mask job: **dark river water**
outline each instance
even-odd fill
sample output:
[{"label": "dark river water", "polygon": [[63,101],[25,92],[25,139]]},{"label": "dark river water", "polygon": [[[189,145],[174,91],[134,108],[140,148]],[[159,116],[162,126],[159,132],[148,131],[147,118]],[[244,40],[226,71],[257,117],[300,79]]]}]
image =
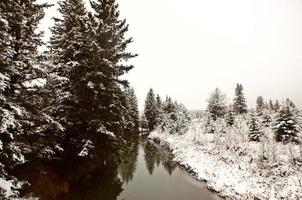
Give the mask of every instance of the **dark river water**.
[{"label": "dark river water", "polygon": [[60,164],[56,165],[52,164],[36,164],[33,166],[25,166],[18,170],[19,177],[29,181],[30,185],[20,192],[22,196],[33,196],[38,197],[43,200],[52,200],[56,199],[69,200],[151,200],[204,200],[221,199],[218,195],[207,190],[205,183],[196,180],[188,173],[183,168],[172,162],[173,156],[169,151],[145,139],[137,138],[132,141],[122,153],[122,158],[117,167],[106,163],[101,166],[93,167],[80,164],[65,167]]}]

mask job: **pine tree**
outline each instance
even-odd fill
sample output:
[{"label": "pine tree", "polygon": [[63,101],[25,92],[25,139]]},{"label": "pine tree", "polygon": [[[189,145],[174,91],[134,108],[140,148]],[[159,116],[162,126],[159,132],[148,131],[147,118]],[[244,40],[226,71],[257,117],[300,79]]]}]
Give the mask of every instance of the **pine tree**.
[{"label": "pine tree", "polygon": [[87,15],[86,10],[84,4],[81,0],[64,0],[59,2],[58,1],[59,6],[58,11],[62,14],[62,18],[54,17],[55,23],[51,30],[52,30],[52,36],[50,40],[50,51],[54,58],[54,60],[57,65],[57,72],[64,74],[68,73],[67,67],[66,63],[76,61],[79,56],[78,54],[82,51],[84,44],[83,45],[85,35],[84,34],[84,24],[87,23]]},{"label": "pine tree", "polygon": [[285,103],[281,106],[281,107],[275,120],[274,128],[275,132],[275,138],[277,142],[289,143],[290,142],[299,142],[299,129],[297,121],[297,116],[295,110],[290,106]]},{"label": "pine tree", "polygon": [[236,88],[235,89],[235,96],[233,106],[234,112],[238,114],[242,114],[247,113],[247,109],[246,100],[243,93],[243,86],[241,84],[237,84]]},{"label": "pine tree", "polygon": [[226,121],[227,125],[232,126],[234,125],[234,121],[235,119],[233,111],[231,104],[227,110],[226,115]]},{"label": "pine tree", "polygon": [[[61,142],[67,155],[73,151],[72,155],[77,155],[80,151],[81,153],[84,146],[89,143],[87,131],[88,127],[88,121],[91,117],[89,110],[94,110],[85,105],[95,106],[93,100],[96,96],[90,88],[91,86],[85,76],[88,69],[88,62],[90,54],[88,47],[91,38],[89,34],[91,23],[88,19],[84,4],[81,0],[65,0],[59,2],[59,6],[58,10],[61,14],[61,18],[55,17],[55,24],[52,28],[52,36],[50,40],[50,53],[53,63],[50,63],[50,72],[53,76],[49,81],[49,89],[53,95],[48,110],[66,129],[65,133],[61,135]],[[84,94],[88,97],[83,98]]]},{"label": "pine tree", "polygon": [[175,112],[176,107],[175,106],[175,105],[172,100],[171,97],[167,96],[164,102],[163,103],[163,107],[162,105],[163,109],[163,112],[166,113],[170,113]]},{"label": "pine tree", "polygon": [[264,110],[263,111],[261,116],[260,116],[262,119],[262,123],[265,127],[269,127],[271,125],[272,119],[271,115],[271,111],[267,109],[266,109]]},{"label": "pine tree", "polygon": [[259,124],[256,117],[255,113],[251,113],[249,125],[249,139],[250,141],[254,141],[259,142],[263,134],[260,129]]},{"label": "pine tree", "polygon": [[285,102],[285,104],[291,107],[292,108],[296,108],[296,106],[293,102],[293,101],[288,98],[287,98]]},{"label": "pine tree", "polygon": [[180,104],[176,101],[173,102],[171,98],[167,97],[165,102],[164,105],[164,111],[161,117],[161,121],[159,125],[162,132],[167,132],[171,134],[177,134],[181,135],[186,133],[188,129],[188,128],[191,118],[190,118],[187,110],[183,104]]},{"label": "pine tree", "polygon": [[274,105],[272,100],[270,99],[268,104],[269,110],[274,110]]},{"label": "pine tree", "polygon": [[[95,98],[93,100],[94,106],[91,106],[95,113],[97,111],[103,118],[99,120],[96,114],[90,121],[98,122],[98,124],[105,124],[105,126],[109,131],[120,132],[121,123],[124,110],[123,105],[123,92],[120,88],[128,85],[128,81],[120,79],[122,75],[130,71],[134,67],[131,65],[127,65],[125,61],[126,61],[136,56],[137,55],[126,51],[128,45],[133,42],[132,38],[125,39],[125,35],[128,30],[128,25],[126,24],[126,20],[121,20],[119,16],[118,4],[113,0],[96,0],[91,2],[91,6],[94,11],[92,27],[93,39],[89,46],[91,58],[89,60],[89,66],[90,68],[86,74],[84,74],[85,79],[92,87],[91,91],[95,94]],[[83,94],[87,95],[82,90]]]},{"label": "pine tree", "polygon": [[141,129],[144,131],[148,130],[149,126],[145,115],[144,113],[141,117],[140,124]]},{"label": "pine tree", "polygon": [[279,108],[280,110],[280,105],[278,100],[276,100],[274,106],[274,111],[277,112],[278,112]]},{"label": "pine tree", "polygon": [[257,111],[258,115],[261,115],[263,110],[265,106],[263,97],[262,96],[258,96],[256,102],[256,113]]},{"label": "pine tree", "polygon": [[[128,26],[125,20],[120,20],[119,15],[118,4],[113,0],[107,0],[91,1],[92,13],[87,14],[82,0],[66,0],[59,3],[59,10],[62,14],[62,18],[55,18],[55,25],[52,30],[53,34],[50,44],[50,52],[54,54],[53,58],[55,66],[52,71],[57,77],[55,90],[59,98],[54,99],[57,109],[53,115],[62,120],[64,125],[67,129],[64,139],[65,146],[69,148],[68,152],[82,152],[84,146],[88,143],[94,143],[90,146],[105,145],[106,142],[110,148],[110,135],[123,132],[127,121],[124,114],[128,112],[126,107],[127,97],[122,88],[129,86],[127,80],[121,80],[121,76],[129,71],[134,67],[131,65],[127,65],[125,61],[137,55],[125,51],[128,45],[133,39],[125,39],[125,35],[128,30]],[[133,103],[131,98],[129,98],[129,104]]]},{"label": "pine tree", "polygon": [[42,43],[41,39],[42,33],[38,31],[38,25],[40,21],[44,16],[44,8],[48,8],[48,4],[39,4],[34,0],[8,0],[0,2],[0,142],[1,146],[0,163],[0,168],[1,178],[5,177],[5,167],[12,167],[16,164],[20,164],[24,162],[25,153],[22,149],[30,147],[30,152],[28,150],[26,154],[30,153],[35,156],[44,153],[43,148],[49,145],[40,142],[41,138],[47,129],[54,125],[52,118],[43,112],[43,101],[44,101],[42,89],[44,84],[39,82],[45,82],[45,72],[41,65],[38,65],[38,54],[37,49]]},{"label": "pine tree", "polygon": [[210,95],[209,99],[207,100],[208,104],[207,109],[214,121],[215,120],[218,118],[224,117],[224,116],[226,113],[226,107],[227,109],[226,102],[226,98],[225,94],[223,94],[217,87]]},{"label": "pine tree", "polygon": [[138,131],[139,127],[139,117],[138,102],[134,89],[135,88],[131,88],[130,92],[131,102],[132,107],[131,105],[132,118],[135,126],[134,127],[134,131]]},{"label": "pine tree", "polygon": [[162,101],[160,96],[158,94],[156,97],[157,106],[159,110],[162,109]]},{"label": "pine tree", "polygon": [[136,96],[133,88],[128,88],[125,90],[126,100],[125,104],[126,110],[125,114],[126,122],[126,130],[132,132],[137,132],[139,128],[139,117],[138,104]]},{"label": "pine tree", "polygon": [[158,113],[157,110],[157,105],[154,93],[152,88],[151,88],[148,93],[146,98],[145,105],[144,113],[147,120],[149,130],[151,131],[156,127],[157,121],[156,123]]},{"label": "pine tree", "polygon": [[[45,119],[37,106],[39,98],[36,97],[40,92],[40,88],[34,86],[34,80],[43,76],[44,71],[36,66],[37,60],[37,47],[42,44],[41,37],[42,33],[37,31],[38,24],[44,16],[44,8],[49,6],[46,4],[39,4],[32,0],[16,1],[8,0],[0,3],[0,17],[1,31],[0,35],[1,39],[0,68],[0,81],[1,87],[0,102],[1,100],[0,109],[1,110],[0,127],[1,136],[6,137],[1,139],[6,149],[11,147],[10,143],[14,140],[16,141],[30,135],[35,135],[39,123]],[[11,159],[5,152],[4,157]],[[13,149],[7,149],[8,153]],[[20,152],[15,155],[21,155]]]}]

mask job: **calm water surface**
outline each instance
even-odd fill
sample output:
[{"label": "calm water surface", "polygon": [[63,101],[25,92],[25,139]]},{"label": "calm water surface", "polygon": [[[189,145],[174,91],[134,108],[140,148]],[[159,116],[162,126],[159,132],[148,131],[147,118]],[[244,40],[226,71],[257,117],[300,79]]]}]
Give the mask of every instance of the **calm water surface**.
[{"label": "calm water surface", "polygon": [[175,163],[172,162],[172,155],[166,150],[157,146],[154,143],[141,141],[138,150],[138,154],[136,162],[136,169],[132,179],[124,182],[122,187],[123,189],[122,193],[118,196],[117,200],[208,200],[221,199],[218,195],[213,193],[206,189],[206,184],[196,180],[182,168],[178,167]]},{"label": "calm water surface", "polygon": [[78,163],[45,163],[33,164],[16,169],[16,176],[29,181],[30,185],[25,188],[20,194],[24,196],[34,196],[44,200],[141,200],[212,200],[221,199],[218,195],[207,190],[205,184],[196,180],[182,168],[172,162],[173,156],[169,151],[145,139],[136,137],[130,140],[129,144],[122,153],[121,161],[118,165],[114,163],[104,163],[96,165],[90,165],[82,161]]}]

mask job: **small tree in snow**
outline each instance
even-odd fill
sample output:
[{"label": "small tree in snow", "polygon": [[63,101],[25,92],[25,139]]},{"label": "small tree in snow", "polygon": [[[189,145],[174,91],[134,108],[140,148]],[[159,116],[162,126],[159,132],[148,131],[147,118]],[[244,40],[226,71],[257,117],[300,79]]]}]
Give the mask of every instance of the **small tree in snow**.
[{"label": "small tree in snow", "polygon": [[188,114],[187,109],[181,104],[177,104],[175,101],[174,106],[174,110],[170,112],[164,112],[162,116],[160,127],[162,131],[163,132],[167,132],[171,134],[177,134],[181,135],[186,133],[188,129],[188,127],[190,123],[190,118]]},{"label": "small tree in snow", "polygon": [[286,104],[283,104],[276,117],[275,122],[274,131],[275,129],[275,138],[277,142],[281,142],[286,143],[293,142],[298,143],[300,139],[299,136],[300,135],[299,128],[297,121],[297,116],[295,110],[290,106]]},{"label": "small tree in snow", "polygon": [[243,90],[243,86],[241,84],[237,84],[236,88],[235,89],[235,96],[234,100],[233,107],[235,113],[240,114],[247,113],[247,109],[246,100],[244,96]]},{"label": "small tree in snow", "polygon": [[223,94],[217,87],[210,95],[209,99],[208,100],[207,99],[208,103],[207,109],[214,121],[215,120],[218,118],[223,117],[226,113],[226,107],[227,109],[226,102],[226,98],[225,94]]},{"label": "small tree in snow", "polygon": [[256,115],[253,113],[251,113],[251,116],[249,124],[249,141],[254,141],[259,142],[263,134],[261,130],[260,129],[258,121]]},{"label": "small tree in snow", "polygon": [[261,115],[263,110],[265,106],[264,100],[262,96],[258,96],[256,102],[256,112]]},{"label": "small tree in snow", "polygon": [[229,126],[232,126],[234,123],[234,119],[235,121],[233,110],[231,106],[230,106],[227,111],[225,119],[226,120],[226,124]]},{"label": "small tree in snow", "polygon": [[262,124],[266,127],[269,127],[271,125],[272,119],[272,115],[271,117],[272,113],[268,110],[267,109],[263,110],[261,117],[262,121],[261,120]]},{"label": "small tree in snow", "polygon": [[154,128],[155,128],[157,123],[156,122],[158,114],[157,109],[157,105],[155,97],[155,95],[152,88],[151,88],[148,93],[145,102],[145,106],[144,113],[148,123],[148,127],[151,132]]}]

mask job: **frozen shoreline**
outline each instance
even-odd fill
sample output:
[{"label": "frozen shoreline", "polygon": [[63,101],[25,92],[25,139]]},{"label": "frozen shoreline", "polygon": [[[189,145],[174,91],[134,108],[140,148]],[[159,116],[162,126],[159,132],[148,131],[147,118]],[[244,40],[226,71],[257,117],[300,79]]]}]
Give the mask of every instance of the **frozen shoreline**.
[{"label": "frozen shoreline", "polygon": [[192,140],[189,130],[187,134],[181,135],[173,135],[166,133],[161,133],[157,131],[153,131],[149,136],[150,139],[155,139],[162,145],[168,146],[175,156],[175,161],[189,169],[195,174],[196,178],[207,182],[208,188],[217,192],[223,197],[231,199],[278,199],[282,198],[289,199],[302,199],[302,189],[301,184],[302,173],[301,167],[294,168],[282,163],[276,163],[276,167],[268,169],[265,165],[261,169],[256,162],[257,156],[252,150],[256,150],[260,148],[260,144],[254,143],[249,143],[248,153],[242,152],[241,149],[235,150],[225,150],[221,149],[217,151],[213,148],[217,147],[214,143],[215,134],[203,134],[207,138],[203,141]]}]

